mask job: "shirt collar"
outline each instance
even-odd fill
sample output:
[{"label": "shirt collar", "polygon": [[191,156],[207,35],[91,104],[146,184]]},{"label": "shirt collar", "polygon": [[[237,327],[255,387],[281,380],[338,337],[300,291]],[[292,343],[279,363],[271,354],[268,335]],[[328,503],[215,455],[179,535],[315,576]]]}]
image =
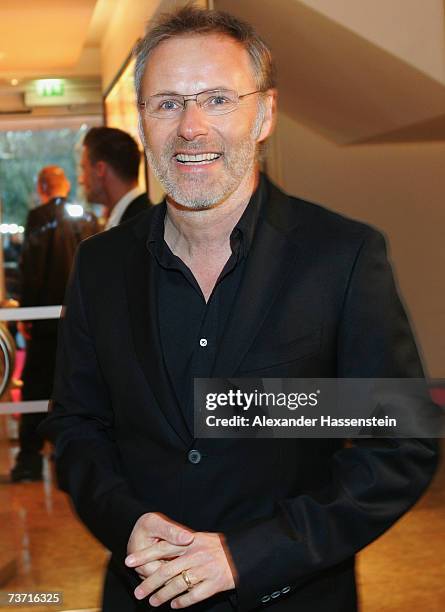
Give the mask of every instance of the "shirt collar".
[{"label": "shirt collar", "polygon": [[105,226],[105,230],[107,230],[118,225],[126,209],[130,203],[144,192],[138,185],[136,187],[127,192],[116,204],[113,208],[107,222]]},{"label": "shirt collar", "polygon": [[260,174],[258,185],[251,197],[247,206],[238,222],[232,231],[230,238],[232,244],[234,240],[241,239],[242,251],[242,256],[246,257],[251,246],[257,225],[259,215],[262,204],[265,198],[266,190],[264,176]]}]

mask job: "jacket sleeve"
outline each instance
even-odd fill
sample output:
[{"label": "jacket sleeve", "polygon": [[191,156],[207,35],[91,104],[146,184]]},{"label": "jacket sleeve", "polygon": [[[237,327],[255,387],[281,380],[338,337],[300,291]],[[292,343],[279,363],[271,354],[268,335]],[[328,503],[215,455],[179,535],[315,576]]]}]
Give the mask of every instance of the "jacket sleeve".
[{"label": "jacket sleeve", "polygon": [[20,278],[21,282],[20,297],[20,302],[21,306],[36,306],[40,305],[40,296],[42,284],[44,283],[49,247],[53,229],[45,224],[45,219],[41,216],[39,208],[30,211],[26,223],[23,247],[20,262]]},{"label": "jacket sleeve", "polygon": [[50,414],[40,427],[41,433],[55,444],[56,464],[59,487],[70,495],[78,515],[94,535],[121,560],[126,556],[127,543],[134,524],[140,516],[149,510],[135,498],[121,472],[119,458],[113,438],[113,415],[107,387],[101,373],[88,323],[82,296],[81,277],[83,250],[81,245],[77,256],[67,294],[65,311],[60,322],[56,375]]},{"label": "jacket sleeve", "polygon": [[[237,595],[240,610],[249,610],[261,605],[261,599],[281,590],[296,589],[317,573],[348,559],[380,535],[414,504],[431,480],[437,464],[437,447],[434,441],[427,439],[355,439],[333,455],[329,485],[321,489],[278,502],[273,516],[225,533],[227,545],[238,573]],[[384,378],[423,377],[422,369],[409,324],[396,290],[390,265],[387,260],[384,239],[378,232],[369,229],[361,245],[351,271],[338,331],[337,376],[343,378]]]}]

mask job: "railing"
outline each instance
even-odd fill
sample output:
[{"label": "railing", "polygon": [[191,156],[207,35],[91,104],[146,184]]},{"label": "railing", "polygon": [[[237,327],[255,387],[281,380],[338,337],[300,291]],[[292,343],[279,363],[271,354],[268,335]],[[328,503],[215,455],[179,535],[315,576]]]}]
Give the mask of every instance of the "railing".
[{"label": "railing", "polygon": [[[62,307],[58,305],[56,306],[28,307],[20,308],[0,308],[0,400],[8,390],[14,370],[15,358],[15,343],[7,327],[4,323],[8,321],[20,321],[50,319],[59,319]],[[37,400],[39,401],[5,402],[0,402],[0,414],[28,413],[37,412],[46,412],[48,407],[48,400]]]}]

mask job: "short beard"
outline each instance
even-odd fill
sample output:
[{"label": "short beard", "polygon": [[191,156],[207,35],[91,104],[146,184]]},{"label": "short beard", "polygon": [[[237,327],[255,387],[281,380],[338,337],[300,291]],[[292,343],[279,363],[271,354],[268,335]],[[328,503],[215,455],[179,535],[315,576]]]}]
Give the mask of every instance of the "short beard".
[{"label": "short beard", "polygon": [[[174,153],[178,145],[184,150],[184,141],[173,140],[168,143],[166,148],[159,158],[156,157],[146,140],[140,123],[140,132],[148,163],[169,197],[178,204],[188,209],[201,210],[212,208],[228,198],[239,186],[243,179],[251,173],[257,161],[258,147],[256,140],[260,133],[264,118],[264,106],[260,101],[258,112],[251,130],[247,137],[236,145],[228,154],[223,142],[211,143],[209,149],[222,153],[221,161],[224,165],[224,177],[206,182],[204,186],[201,176],[190,174],[182,184],[177,180],[170,166]],[[187,153],[202,152],[203,142],[187,144]]]}]

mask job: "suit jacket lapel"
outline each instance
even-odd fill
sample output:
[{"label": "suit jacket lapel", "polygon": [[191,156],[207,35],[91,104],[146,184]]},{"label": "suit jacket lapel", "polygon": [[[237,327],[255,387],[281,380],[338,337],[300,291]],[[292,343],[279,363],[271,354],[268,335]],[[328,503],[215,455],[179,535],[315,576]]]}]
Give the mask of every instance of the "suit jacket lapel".
[{"label": "suit jacket lapel", "polygon": [[285,214],[289,207],[288,197],[268,182],[267,187],[267,202],[263,203],[254,237],[250,249],[240,290],[235,300],[213,371],[213,377],[232,377],[259,331],[262,323],[282,286],[299,251],[294,234],[295,217],[289,217]]},{"label": "suit jacket lapel", "polygon": [[130,319],[136,353],[148,382],[167,420],[183,444],[188,445],[192,439],[185,422],[169,379],[164,362],[159,332],[158,315],[158,306],[156,276],[156,266],[146,245],[149,223],[141,223],[135,229],[138,238],[126,261],[126,280],[130,314]]}]

